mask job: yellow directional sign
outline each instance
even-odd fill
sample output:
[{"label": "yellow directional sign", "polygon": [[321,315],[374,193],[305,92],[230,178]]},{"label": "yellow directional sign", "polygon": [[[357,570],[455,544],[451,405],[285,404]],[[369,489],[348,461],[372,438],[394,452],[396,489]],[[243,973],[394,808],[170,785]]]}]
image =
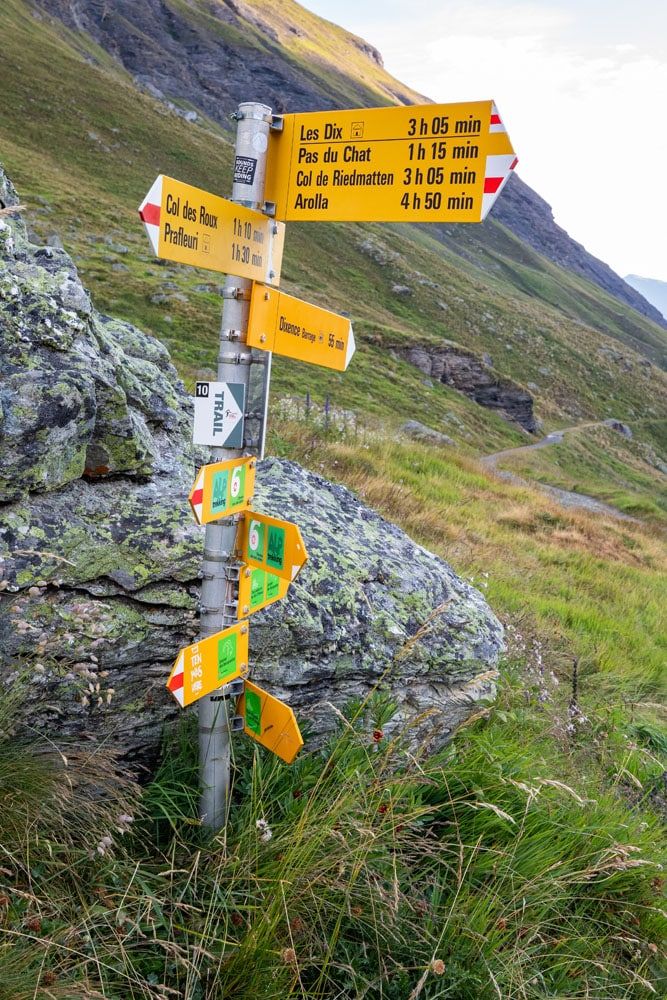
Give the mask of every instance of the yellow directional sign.
[{"label": "yellow directional sign", "polygon": [[293,523],[254,512],[245,514],[241,523],[237,543],[241,560],[251,567],[262,569],[287,581],[293,581],[308,558],[306,548],[298,527]]},{"label": "yellow directional sign", "polygon": [[237,713],[244,718],[244,730],[246,734],[277,755],[287,763],[292,763],[304,743],[294,713],[290,707],[251,682],[246,680],[244,684],[244,691],[237,703]]},{"label": "yellow directional sign", "polygon": [[238,605],[238,618],[242,619],[286,596],[289,586],[289,581],[263,569],[243,565],[239,578]]},{"label": "yellow directional sign", "polygon": [[246,457],[206,465],[200,468],[194,485],[189,495],[189,500],[196,522],[202,525],[230,516],[248,508],[254,496],[256,458]]},{"label": "yellow directional sign", "polygon": [[480,222],[485,218],[517,162],[507,131],[492,100],[466,103],[337,111],[284,115],[282,131],[271,133],[265,196],[276,205],[276,217],[288,221]]},{"label": "yellow directional sign", "polygon": [[279,284],[284,242],[285,227],[262,214],[200,189],[160,174],[138,210],[156,257],[274,284]]},{"label": "yellow directional sign", "polygon": [[252,291],[248,325],[247,342],[249,346],[274,352],[281,355],[341,371],[346,369],[355,350],[355,342],[351,323],[347,318],[255,282]]},{"label": "yellow directional sign", "polygon": [[166,685],[180,706],[184,707],[239,677],[244,677],[248,671],[248,621],[242,621],[224,630],[180,650]]}]

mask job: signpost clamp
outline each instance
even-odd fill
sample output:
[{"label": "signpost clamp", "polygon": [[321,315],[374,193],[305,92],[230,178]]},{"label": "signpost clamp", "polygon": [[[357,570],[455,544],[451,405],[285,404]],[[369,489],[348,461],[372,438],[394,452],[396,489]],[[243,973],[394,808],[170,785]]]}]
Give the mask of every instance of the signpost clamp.
[{"label": "signpost clamp", "polygon": [[248,365],[252,363],[252,354],[248,353],[239,352],[233,353],[227,353],[221,352],[218,356],[218,362],[222,364],[244,365]]},{"label": "signpost clamp", "polygon": [[212,701],[219,701],[226,700],[230,698],[237,697],[243,693],[244,689],[244,678],[238,678],[223,686],[215,694],[210,696]]},{"label": "signpost clamp", "polygon": [[230,114],[230,119],[237,122],[250,120],[264,122],[272,126],[273,119],[275,116],[270,112],[262,113],[243,111],[238,110]]},{"label": "signpost clamp", "polygon": [[271,117],[270,130],[276,132],[282,132],[284,128],[284,117],[281,115],[277,115],[273,114]]},{"label": "signpost clamp", "polygon": [[[228,561],[230,553],[221,553],[204,550],[204,560],[206,561],[224,563]],[[202,577],[204,577],[204,573],[202,572]],[[221,576],[220,578],[225,578]]]},{"label": "signpost clamp", "polygon": [[[251,291],[252,290],[238,287],[223,287],[223,288],[220,294],[223,299],[244,300],[250,300]],[[274,230],[274,236],[277,231],[277,226]]]}]

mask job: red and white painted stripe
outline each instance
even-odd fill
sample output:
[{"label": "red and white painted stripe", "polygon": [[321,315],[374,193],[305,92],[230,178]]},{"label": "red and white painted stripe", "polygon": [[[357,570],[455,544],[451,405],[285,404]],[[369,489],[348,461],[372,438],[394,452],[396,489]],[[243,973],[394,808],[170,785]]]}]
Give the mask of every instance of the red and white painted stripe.
[{"label": "red and white painted stripe", "polygon": [[[504,187],[518,162],[517,156],[513,152],[505,154],[487,156],[482,202],[481,221],[485,219],[494,203]],[[508,133],[496,106],[492,101],[489,133]]]},{"label": "red and white painted stripe", "polygon": [[490,124],[489,133],[507,132],[499,113],[496,105],[492,101]]},{"label": "red and white painted stripe", "polygon": [[182,708],[184,704],[184,653],[181,651],[167,682],[167,688],[177,701]]},{"label": "red and white painted stripe", "polygon": [[506,184],[518,162],[517,156],[513,153],[487,156],[483,195],[482,200],[481,221],[485,219],[494,203]]},{"label": "red and white painted stripe", "polygon": [[201,525],[202,521],[203,495],[203,489],[205,473],[205,468],[201,468],[189,496],[189,501],[197,524]]},{"label": "red and white painted stripe", "polygon": [[158,255],[162,190],[163,175],[159,175],[153,184],[147,195],[139,207],[139,214],[145,226],[146,231],[153,250],[156,256]]}]

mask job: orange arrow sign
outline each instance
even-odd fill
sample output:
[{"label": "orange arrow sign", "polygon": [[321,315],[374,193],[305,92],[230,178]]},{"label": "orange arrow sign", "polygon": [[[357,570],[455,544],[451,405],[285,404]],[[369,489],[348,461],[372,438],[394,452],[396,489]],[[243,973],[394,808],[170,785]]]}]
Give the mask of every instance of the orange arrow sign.
[{"label": "orange arrow sign", "polygon": [[262,569],[290,582],[295,579],[308,557],[305,545],[299,529],[295,524],[262,514],[254,512],[245,514],[241,523],[237,542],[242,561],[252,567]]},{"label": "orange arrow sign", "polygon": [[254,282],[252,290],[247,337],[247,345],[274,353],[340,371],[346,370],[355,350],[355,340],[350,320],[343,316]]},{"label": "orange arrow sign", "polygon": [[271,695],[251,682],[246,680],[244,684],[244,691],[237,703],[237,713],[244,718],[244,732],[278,756],[287,763],[292,763],[304,743],[294,713],[288,705]]},{"label": "orange arrow sign", "polygon": [[201,467],[189,496],[189,500],[196,522],[203,525],[232,515],[248,508],[254,494],[256,458],[251,456],[244,458],[209,464]]},{"label": "orange arrow sign", "polygon": [[289,588],[289,581],[265,570],[248,566],[243,566],[240,572],[239,579],[238,606],[238,618],[242,619],[281,599],[286,595]]},{"label": "orange arrow sign", "polygon": [[226,684],[246,674],[248,670],[248,621],[242,621],[224,630],[180,650],[169,677],[166,686],[182,708]]}]

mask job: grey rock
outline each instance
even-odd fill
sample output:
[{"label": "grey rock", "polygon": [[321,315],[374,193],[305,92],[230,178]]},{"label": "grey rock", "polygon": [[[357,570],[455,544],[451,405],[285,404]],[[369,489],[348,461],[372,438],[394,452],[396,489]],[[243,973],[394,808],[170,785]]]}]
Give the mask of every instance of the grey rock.
[{"label": "grey rock", "polygon": [[[191,405],[162,345],[129,324],[100,316],[90,305],[70,259],[63,252],[51,257],[27,242],[20,218],[0,227],[0,302],[2,413],[0,445],[0,553],[0,683],[11,683],[19,670],[31,672],[36,661],[45,666],[17,713],[16,723],[53,735],[105,738],[130,759],[146,765],[158,751],[161,723],[179,713],[164,684],[179,648],[195,640],[203,530],[194,524],[186,499],[201,457],[190,446]],[[492,697],[503,629],[480,595],[439,558],[419,546],[348,491],[288,461],[270,459],[259,465],[255,507],[297,521],[311,557],[286,599],[251,618],[252,676],[294,706],[319,739],[336,725],[335,708],[382,685],[398,705],[390,727],[420,718],[420,734],[440,745],[481,699]],[[64,306],[62,288],[81,305],[78,312]],[[13,195],[0,169],[0,194]]]},{"label": "grey rock", "polygon": [[452,341],[443,341],[439,344],[412,343],[409,347],[397,346],[399,355],[414,365],[426,375],[460,391],[480,405],[496,410],[507,419],[517,423],[531,433],[536,430],[537,424],[533,409],[533,398],[528,390],[511,379],[496,372],[484,358]]},{"label": "grey rock", "polygon": [[630,427],[618,420],[612,418],[604,421],[604,424],[622,435],[630,441],[633,437],[633,433]]},{"label": "grey rock", "polygon": [[104,242],[115,254],[124,255],[129,254],[129,247],[123,244],[117,243],[113,240],[113,238],[108,235],[104,237]]},{"label": "grey rock", "polygon": [[[170,434],[187,427],[187,412],[180,411],[181,384],[162,344],[125,323],[95,314],[70,257],[63,250],[35,246],[28,242],[20,221],[0,222],[0,503],[15,499],[27,491],[57,489],[85,475],[91,477],[111,475],[147,476],[162,463]],[[169,446],[183,451],[178,434]],[[8,184],[0,167],[1,183]]]},{"label": "grey rock", "polygon": [[409,286],[401,284],[392,284],[391,290],[393,294],[400,298],[405,298],[409,297],[413,294],[412,290]]},{"label": "grey rock", "polygon": [[434,444],[449,446],[455,445],[455,442],[448,436],[415,420],[411,420],[404,423],[401,427],[401,431],[414,439]]},{"label": "grey rock", "polygon": [[144,88],[149,94],[158,100],[164,100],[164,93],[150,81],[150,79],[145,80],[139,75],[135,78]]}]

